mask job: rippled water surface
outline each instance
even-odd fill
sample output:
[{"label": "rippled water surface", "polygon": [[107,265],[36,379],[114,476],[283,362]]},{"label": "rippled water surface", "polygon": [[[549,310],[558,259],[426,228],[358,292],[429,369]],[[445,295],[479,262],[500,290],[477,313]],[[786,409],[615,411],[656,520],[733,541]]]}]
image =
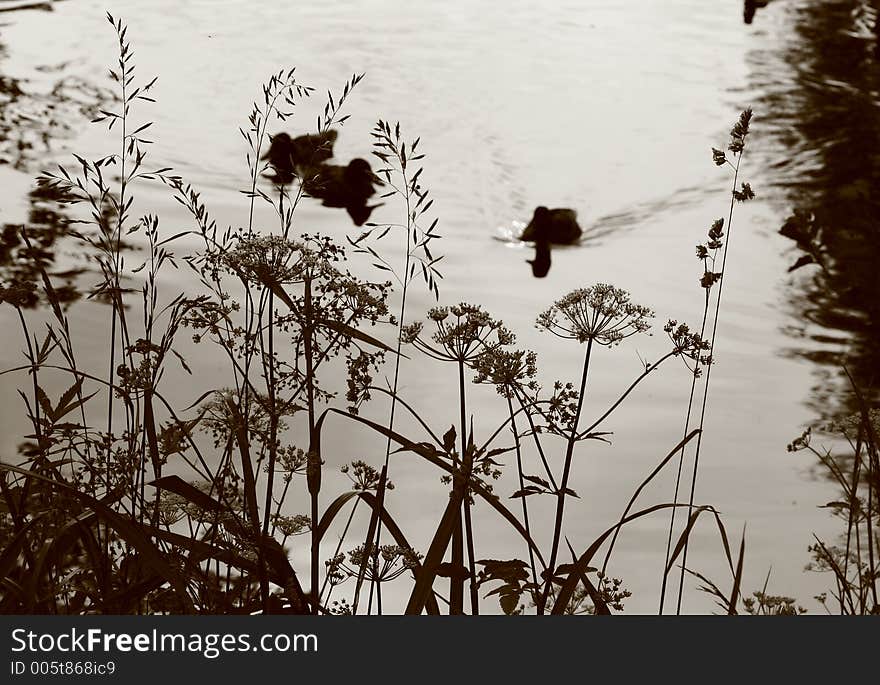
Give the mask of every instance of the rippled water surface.
[{"label": "rippled water surface", "polygon": [[[771,567],[770,591],[794,596],[811,609],[826,580],[803,571],[812,534],[833,535],[833,521],[819,506],[834,496],[832,487],[813,478],[807,458],[784,449],[805,425],[847,403],[835,364],[844,354],[867,385],[877,365],[875,248],[855,237],[873,234],[877,206],[869,197],[878,171],[877,85],[872,12],[865,3],[775,0],[746,26],[739,3],[684,0],[475,3],[463,0],[429,3],[330,0],[320,3],[155,0],[149,3],[117,0],[111,10],[127,21],[140,77],[160,75],[150,106],[153,165],[171,166],[198,189],[220,224],[241,225],[247,218],[245,146],[238,132],[267,75],[294,65],[300,80],[318,89],[286,126],[292,133],[311,130],[327,89],[337,92],[353,72],[367,74],[350,98],[336,150],[337,158],[368,157],[376,118],[397,122],[426,152],[424,182],[432,191],[443,237],[441,302],[478,301],[517,333],[520,344],[537,350],[543,380],[576,379],[582,350],[534,330],[535,315],[569,289],[604,281],[625,288],[656,311],[656,333],[599,353],[587,397],[587,416],[598,416],[663,348],[662,324],[668,317],[699,323],[703,297],[694,249],[713,220],[727,212],[730,176],[712,164],[710,146],[722,147],[741,108],[754,107],[753,137],[742,166],[759,199],[736,208],[696,499],[720,509],[733,537],[747,525],[746,589],[760,589]],[[0,154],[0,223],[35,222],[31,178],[42,168],[75,152],[90,157],[113,152],[112,140],[82,114],[101,98],[116,45],[101,1],[73,0],[53,4],[54,11],[0,13],[0,77],[22,89],[22,96],[2,95],[8,111],[32,113],[9,126]],[[571,544],[580,549],[619,517],[634,487],[681,437],[690,378],[683,367],[667,363],[609,420],[614,445],[585,444],[576,461],[572,485],[581,497],[566,512]],[[623,531],[613,570],[633,592],[628,610],[655,612],[668,518],[660,515]],[[425,547],[446,502],[437,474],[399,454],[391,464],[397,486],[390,503],[415,546]],[[538,205],[575,208],[586,235],[580,245],[554,251],[550,274],[538,281],[525,262],[532,252],[511,239]],[[456,370],[414,359],[403,363],[403,393],[441,431],[457,420]],[[778,229],[794,209],[821,214],[830,253],[848,266],[829,284],[807,268],[787,273],[798,253]],[[328,471],[356,457],[379,462],[382,447],[357,430],[339,426],[326,453]],[[161,186],[137,191],[137,212],[157,212],[168,235],[192,227],[189,218]],[[306,199],[294,222],[297,231],[354,235],[345,213]],[[165,378],[186,405],[210,387],[223,362],[201,348],[191,361],[198,380]],[[696,532],[688,565],[727,583],[718,535],[707,525]],[[108,309],[88,301],[71,309],[86,359],[100,359],[104,343],[89,334],[105,325]],[[513,541],[492,512],[477,506],[477,543],[484,557],[505,558]],[[507,411],[490,387],[469,389],[477,433],[488,433]],[[12,379],[4,377],[1,427],[7,452],[18,443],[22,416]],[[3,368],[21,363],[21,343],[9,311],[3,310]],[[642,494],[645,504],[672,499],[672,473]],[[168,293],[195,288],[195,279],[183,269],[168,275]],[[51,91],[64,78],[68,89],[60,113],[46,114]],[[685,600],[685,611],[711,611],[711,601],[692,588]],[[411,317],[432,305],[431,296],[417,288],[410,303]],[[374,221],[400,221],[399,208],[389,203],[374,212]],[[342,476],[327,476],[326,492],[342,488]],[[59,247],[59,264],[71,266],[77,258]],[[402,248],[388,244],[389,259],[402,259]],[[258,215],[258,224],[272,229],[269,213]],[[514,481],[502,479],[497,488],[510,493]]]}]

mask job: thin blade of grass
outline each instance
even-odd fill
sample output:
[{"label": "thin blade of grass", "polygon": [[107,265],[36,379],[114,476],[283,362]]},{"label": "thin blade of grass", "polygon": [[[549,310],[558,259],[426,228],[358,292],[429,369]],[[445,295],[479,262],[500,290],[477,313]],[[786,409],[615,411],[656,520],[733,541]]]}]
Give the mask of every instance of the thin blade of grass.
[{"label": "thin blade of grass", "polygon": [[743,530],[733,586],[728,604],[728,615],[735,615],[738,613],[736,608],[738,603],[742,579],[744,559],[745,549],[745,525]]}]

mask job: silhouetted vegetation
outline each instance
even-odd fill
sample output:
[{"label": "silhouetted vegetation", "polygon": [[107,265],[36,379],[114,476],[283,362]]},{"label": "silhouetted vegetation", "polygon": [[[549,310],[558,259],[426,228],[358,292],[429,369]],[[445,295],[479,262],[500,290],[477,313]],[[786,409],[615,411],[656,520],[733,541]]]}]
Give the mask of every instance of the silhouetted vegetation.
[{"label": "silhouetted vegetation", "polygon": [[[726,148],[711,155],[732,177],[728,215],[713,222],[697,251],[703,320],[695,328],[671,319],[663,325],[663,349],[621,388],[616,401],[598,411],[586,401],[591,371],[629,339],[649,333],[655,313],[616,285],[589,284],[561,296],[536,317],[537,328],[565,341],[552,352],[579,360],[577,382],[542,380],[535,351],[516,348],[516,334],[476,303],[437,305],[424,316],[412,314],[408,295],[418,286],[441,300],[437,219],[424,175],[423,144],[383,119],[372,128],[374,165],[326,165],[345,102],[362,77],[354,75],[338,97],[329,96],[305,154],[268,128],[291,117],[296,103],[313,94],[290,70],[272,75],[254,104],[246,126],[248,223],[221,229],[195,189],[167,168],[151,169],[142,107],[152,102],[153,81],[138,81],[124,24],[107,15],[118,37],[119,61],[112,74],[120,93],[118,108],[104,110],[96,120],[117,136],[112,154],[40,176],[40,197],[62,198],[84,225],[70,235],[95,255],[99,279],[90,292],[108,301],[106,356],[98,368],[84,368],[78,357],[64,293],[32,238],[34,225],[9,234],[9,254],[32,270],[24,278],[4,279],[0,300],[14,311],[22,330],[26,363],[1,374],[20,374],[28,428],[19,463],[0,462],[1,611],[8,613],[383,613],[383,585],[409,582],[405,613],[609,614],[623,609],[629,592],[612,571],[618,534],[629,522],[670,513],[659,603],[663,613],[670,574],[679,567],[677,611],[681,606],[690,534],[707,517],[717,530],[732,589],[719,590],[725,611],[773,612],[781,603],[767,595],[743,600],[744,533],[735,553],[717,510],[697,500],[699,460],[734,207],[755,197],[740,168],[753,113],[744,111],[733,126]],[[591,443],[612,438],[604,422],[661,367],[675,358],[693,379],[679,442],[657,453],[658,464],[638,485],[619,515],[590,545],[575,550],[565,532],[579,498],[570,483]],[[365,204],[378,181],[402,218],[397,223],[369,225],[345,242],[294,231],[294,216],[303,194],[316,194],[322,177]],[[428,540],[410,540],[386,499],[397,455],[416,456],[440,474],[443,512]],[[446,365],[457,389],[457,423],[436,426],[433,408],[411,405],[401,384],[403,354]],[[385,452],[341,467],[352,484],[349,491],[326,493],[329,434],[355,428],[382,440]],[[193,373],[186,359],[208,344],[227,362],[224,377],[192,378],[208,387],[190,407],[173,404],[162,382],[170,373]],[[135,190],[144,183],[162,184],[192,216],[194,228],[165,237],[159,216],[134,214]],[[476,505],[492,510],[521,542],[504,560],[483,557],[473,512]],[[507,416],[493,431],[474,425],[473,394],[496,396]],[[679,474],[669,502],[636,505],[645,488],[669,465]],[[166,294],[166,269],[189,268],[198,282],[199,292]],[[539,531],[532,502],[545,498],[553,512],[551,529]],[[271,230],[255,222],[256,203],[266,203],[278,223]],[[518,486],[513,493],[494,491],[503,470],[511,470]],[[398,260],[382,248],[395,238],[405,248]],[[142,246],[141,260],[122,253],[129,242]],[[196,238],[199,248],[176,254],[182,240]],[[271,193],[263,188],[267,171],[276,174]],[[374,379],[387,370],[387,386]],[[40,299],[44,310],[27,310]]]}]

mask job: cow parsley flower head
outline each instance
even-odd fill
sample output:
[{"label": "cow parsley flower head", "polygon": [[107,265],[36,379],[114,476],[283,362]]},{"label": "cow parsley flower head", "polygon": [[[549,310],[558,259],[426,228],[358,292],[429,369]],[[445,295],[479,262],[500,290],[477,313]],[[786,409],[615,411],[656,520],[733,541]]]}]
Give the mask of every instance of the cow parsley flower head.
[{"label": "cow parsley flower head", "polygon": [[637,333],[646,332],[650,329],[649,319],[654,315],[651,309],[631,302],[629,293],[607,284],[600,283],[590,287],[577,289],[558,300],[538,317],[536,324],[538,329],[546,330],[561,338],[575,339],[581,344],[591,341],[601,345],[611,346]]},{"label": "cow parsley flower head", "polygon": [[412,344],[430,356],[439,360],[460,362],[471,365],[483,354],[514,343],[515,335],[506,328],[501,321],[494,319],[478,305],[461,303],[451,307],[438,307],[430,309],[426,317],[436,325],[429,342],[422,337],[423,326],[419,323],[405,326],[401,333],[401,338],[404,342]]},{"label": "cow parsley flower head", "polygon": [[474,368],[476,372],[474,383],[490,383],[496,386],[497,392],[506,397],[512,397],[514,392],[518,388],[537,389],[535,378],[537,374],[537,354],[532,351],[493,349],[480,354],[474,362]]}]

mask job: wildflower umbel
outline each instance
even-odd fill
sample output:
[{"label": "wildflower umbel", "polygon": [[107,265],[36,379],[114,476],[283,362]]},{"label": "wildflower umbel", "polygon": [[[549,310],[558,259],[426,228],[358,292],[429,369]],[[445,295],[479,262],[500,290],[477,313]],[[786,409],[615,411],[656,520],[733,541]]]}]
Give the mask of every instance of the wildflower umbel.
[{"label": "wildflower umbel", "polygon": [[490,383],[495,385],[498,393],[506,397],[512,397],[517,389],[522,388],[537,390],[537,383],[535,379],[537,372],[537,354],[532,351],[493,349],[480,354],[474,362],[473,367],[476,372],[474,383]]},{"label": "wildflower umbel", "polygon": [[436,324],[436,330],[431,337],[433,345],[424,340],[421,336],[423,324],[419,322],[404,327],[401,332],[402,342],[412,344],[432,358],[443,361],[455,361],[470,365],[474,364],[480,355],[514,343],[516,337],[499,321],[494,319],[478,305],[461,303],[455,306],[431,308],[428,313],[428,318]]},{"label": "wildflower umbel", "polygon": [[360,545],[348,552],[348,562],[344,554],[338,554],[331,559],[325,562],[326,570],[332,584],[337,585],[350,578],[357,578],[359,568],[366,562],[366,577],[377,582],[386,582],[394,580],[410,570],[418,568],[423,555],[410,548],[397,545],[383,545],[379,546],[369,543],[366,547],[369,552],[365,554],[365,545]]},{"label": "wildflower umbel", "polygon": [[[700,334],[691,330],[687,324],[670,319],[663,328],[673,345],[672,355],[682,358],[686,366],[696,375],[700,375],[700,366],[706,366],[711,363],[711,355],[706,354],[710,349],[710,343],[702,338]],[[697,363],[689,365],[689,360]]]},{"label": "wildflower umbel", "polygon": [[[340,471],[348,477],[352,482],[354,490],[361,491],[376,490],[380,482],[380,472],[362,460],[357,460],[341,467]],[[391,481],[386,480],[385,486],[387,490],[394,490],[394,485]]]},{"label": "wildflower umbel", "polygon": [[629,293],[607,284],[600,283],[587,288],[576,289],[557,301],[537,318],[536,328],[549,331],[558,337],[577,340],[580,344],[592,341],[601,345],[611,346],[635,334],[648,331],[650,327],[649,319],[654,315],[651,309],[631,302]]}]

